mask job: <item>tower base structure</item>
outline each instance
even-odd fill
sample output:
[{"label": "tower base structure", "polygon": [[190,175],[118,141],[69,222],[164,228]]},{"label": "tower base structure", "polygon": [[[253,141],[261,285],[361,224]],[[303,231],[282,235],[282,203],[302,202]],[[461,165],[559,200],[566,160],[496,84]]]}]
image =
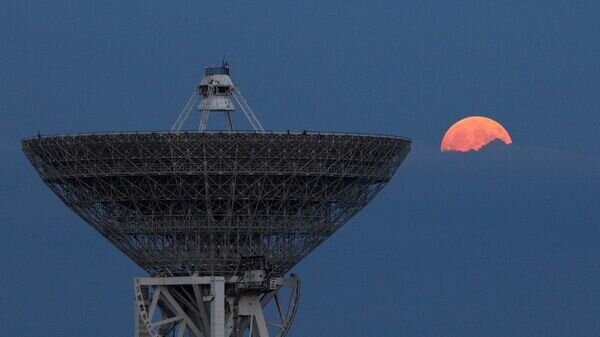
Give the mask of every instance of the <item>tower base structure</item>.
[{"label": "tower base structure", "polygon": [[300,295],[300,280],[294,273],[288,278],[277,277],[269,278],[264,270],[252,270],[244,273],[242,277],[236,276],[227,277],[211,276],[156,277],[136,278],[134,282],[136,317],[135,337],[285,337],[294,319]]}]

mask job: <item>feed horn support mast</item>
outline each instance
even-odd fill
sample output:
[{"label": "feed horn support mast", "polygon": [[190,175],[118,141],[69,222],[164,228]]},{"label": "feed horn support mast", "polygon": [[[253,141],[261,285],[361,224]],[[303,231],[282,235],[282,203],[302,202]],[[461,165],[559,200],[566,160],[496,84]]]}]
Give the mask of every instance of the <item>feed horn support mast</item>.
[{"label": "feed horn support mast", "polygon": [[[22,149],[45,183],[66,205],[150,275],[134,280],[137,337],[284,337],[289,330],[298,308],[300,281],[291,269],[365,206],[389,181],[410,151],[411,141],[403,137],[356,134],[312,132],[266,132],[231,79],[229,65],[210,67],[169,132],[106,133],[34,137],[22,140]],[[254,131],[234,131],[233,110],[241,110]],[[218,112],[223,114],[227,131],[207,131],[208,118]],[[200,111],[200,126],[196,131],[181,131],[192,110]]]}]

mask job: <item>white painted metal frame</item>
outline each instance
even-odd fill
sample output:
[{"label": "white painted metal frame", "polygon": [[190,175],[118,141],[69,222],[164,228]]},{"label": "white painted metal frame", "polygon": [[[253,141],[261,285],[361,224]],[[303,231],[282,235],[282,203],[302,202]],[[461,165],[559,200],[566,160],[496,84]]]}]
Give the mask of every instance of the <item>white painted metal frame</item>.
[{"label": "white painted metal frame", "polygon": [[[206,105],[206,108],[202,109],[201,112],[201,119],[199,127],[199,131],[205,131],[207,128],[209,115],[210,113],[210,109],[208,109],[208,105]],[[206,97],[205,99],[210,100],[216,90],[216,86],[209,86],[207,90]]]},{"label": "white painted metal frame", "polygon": [[[267,289],[246,288],[243,280],[237,277],[231,277],[227,280],[223,277],[201,276],[169,277],[155,277],[137,278],[134,283],[136,310],[136,337],[274,337],[285,337],[294,319],[299,299],[300,281],[293,273],[289,279],[279,278],[271,279]],[[267,318],[265,312],[266,305],[273,305],[277,317]],[[291,290],[287,298],[280,290],[287,287]]]},{"label": "white painted metal frame", "polygon": [[259,132],[263,132],[265,131],[262,125],[246,101],[238,88],[234,86],[234,90],[232,91],[232,95],[238,104],[248,120],[254,129]]},{"label": "white painted metal frame", "polygon": [[176,120],[171,128],[171,131],[180,131],[183,125],[188,118],[191,112],[197,105],[200,99],[200,94],[199,96],[198,92],[196,88],[192,93],[182,111]]},{"label": "white painted metal frame", "polygon": [[[210,100],[217,90],[217,83],[207,83],[208,87],[203,99],[203,96],[199,89],[200,88],[195,89],[191,96],[171,128],[171,132],[177,132],[181,131],[192,110],[196,107],[198,107],[198,103],[203,100]],[[230,94],[234,99],[254,130],[260,133],[265,132],[264,128],[244,98],[238,87],[234,85]],[[198,130],[203,131],[207,130],[209,115],[211,111],[207,103],[206,107],[201,109],[201,118]],[[233,126],[230,111],[222,111],[225,113],[226,125],[229,131],[233,131]]]}]

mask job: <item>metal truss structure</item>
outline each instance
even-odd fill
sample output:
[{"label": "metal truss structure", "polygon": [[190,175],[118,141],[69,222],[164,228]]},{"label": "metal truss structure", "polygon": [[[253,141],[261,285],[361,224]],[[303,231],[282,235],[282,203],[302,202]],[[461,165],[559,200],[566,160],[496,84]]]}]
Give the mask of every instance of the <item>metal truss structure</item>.
[{"label": "metal truss structure", "polygon": [[35,137],[23,141],[23,150],[48,186],[74,211],[139,265],[155,276],[207,275],[234,276],[253,268],[255,258],[264,259],[265,268],[274,277],[282,276],[362,208],[389,180],[410,150],[410,140],[397,137],[344,134],[300,133],[211,132],[164,133],[133,133]]},{"label": "metal truss structure", "polygon": [[262,289],[255,286],[266,276],[263,272],[257,273],[248,272],[242,277],[228,278],[203,276],[137,278],[134,283],[136,298],[136,310],[138,318],[136,326],[137,336],[145,337],[178,336],[220,336],[233,337],[254,336],[265,337],[270,336],[281,337],[286,335],[295,317],[300,291],[300,281],[293,273],[290,278],[272,278],[268,288]]},{"label": "metal truss structure", "polygon": [[226,126],[229,131],[234,130],[231,114],[236,108],[231,98],[233,98],[251,126],[257,132],[265,132],[264,128],[244,98],[240,90],[234,83],[230,77],[230,68],[228,63],[223,62],[223,65],[218,67],[206,67],[204,77],[199,85],[192,93],[178,117],[171,128],[171,132],[177,132],[181,131],[186,121],[189,117],[192,111],[196,109],[201,112],[200,124],[197,130],[202,131],[207,130],[209,116],[211,112],[217,112],[224,113],[226,121]]},{"label": "metal truss structure", "polygon": [[[410,151],[411,141],[401,137],[354,134],[306,132],[266,132],[229,76],[229,64],[223,63],[222,67],[207,67],[203,78],[169,132],[83,134],[56,136],[39,136],[23,140],[22,149],[43,180],[64,203],[125,254],[148,272],[151,277],[136,279],[134,285],[136,304],[136,337],[284,337],[292,324],[299,301],[300,281],[294,274],[284,277],[293,267],[366,205],[388,182]],[[234,131],[230,112],[235,111],[234,99],[255,131]],[[210,112],[224,113],[227,131],[206,131]],[[180,131],[194,108],[201,112],[199,132]]]}]

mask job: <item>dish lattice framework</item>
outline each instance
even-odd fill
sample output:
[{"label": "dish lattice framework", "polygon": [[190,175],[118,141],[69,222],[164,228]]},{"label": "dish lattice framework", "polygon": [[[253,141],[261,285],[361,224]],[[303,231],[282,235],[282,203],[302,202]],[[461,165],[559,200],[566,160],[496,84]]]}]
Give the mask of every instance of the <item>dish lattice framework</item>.
[{"label": "dish lattice framework", "polygon": [[169,132],[100,134],[34,137],[23,141],[24,151],[44,181],[68,206],[151,275],[236,275],[245,270],[256,269],[257,262],[274,276],[283,275],[363,207],[389,180],[410,150],[410,141],[399,137],[347,134],[228,132]]}]

